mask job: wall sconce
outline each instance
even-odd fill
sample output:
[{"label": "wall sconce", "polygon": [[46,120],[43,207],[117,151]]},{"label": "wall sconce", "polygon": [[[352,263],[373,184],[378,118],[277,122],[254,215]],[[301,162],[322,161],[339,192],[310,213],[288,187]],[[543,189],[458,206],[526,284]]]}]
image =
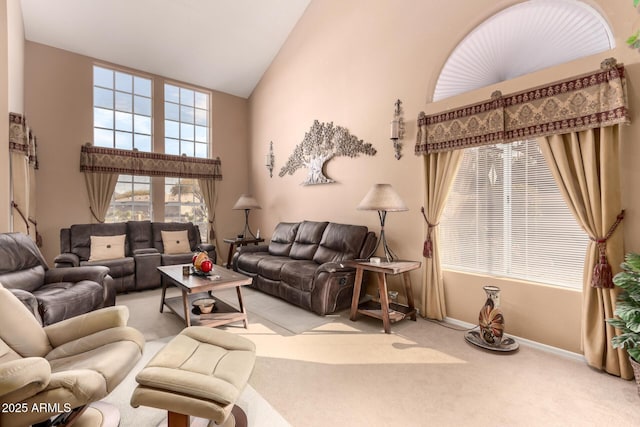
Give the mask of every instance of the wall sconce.
[{"label": "wall sconce", "polygon": [[403,113],[401,105],[403,103],[398,99],[395,103],[394,117],[391,123],[391,134],[390,139],[393,141],[395,154],[395,158],[398,160],[401,158],[402,142],[400,142],[404,136],[404,123],[402,115]]},{"label": "wall sconce", "polygon": [[273,172],[275,160],[275,158],[273,150],[273,143],[271,140],[268,154],[266,154],[265,159],[265,165],[269,171],[271,179],[273,176]]}]

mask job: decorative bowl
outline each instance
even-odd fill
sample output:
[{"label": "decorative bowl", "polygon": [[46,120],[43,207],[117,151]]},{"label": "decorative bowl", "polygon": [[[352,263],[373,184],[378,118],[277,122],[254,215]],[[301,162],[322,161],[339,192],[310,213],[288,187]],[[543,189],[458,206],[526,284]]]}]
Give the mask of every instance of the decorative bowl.
[{"label": "decorative bowl", "polygon": [[215,304],[215,300],[211,298],[201,298],[194,301],[192,302],[193,306],[199,309],[200,313],[205,314],[211,313],[213,310]]}]

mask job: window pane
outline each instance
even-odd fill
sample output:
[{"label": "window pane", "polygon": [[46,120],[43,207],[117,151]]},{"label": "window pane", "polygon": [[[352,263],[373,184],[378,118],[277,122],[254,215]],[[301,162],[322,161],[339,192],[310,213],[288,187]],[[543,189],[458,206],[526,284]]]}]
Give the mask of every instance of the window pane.
[{"label": "window pane", "polygon": [[165,141],[165,153],[167,154],[176,155],[180,155],[180,145],[178,140],[174,139],[166,138]]},{"label": "window pane", "polygon": [[131,132],[133,125],[133,118],[132,114],[120,112],[115,112],[115,130],[127,131]]},{"label": "window pane", "polygon": [[116,132],[116,136],[115,147],[121,149],[125,149],[130,150],[133,148],[132,143],[132,134],[127,132]]},{"label": "window pane", "polygon": [[113,99],[114,95],[113,91],[106,89],[95,87],[94,90],[94,106],[101,107],[109,109],[113,109]]},{"label": "window pane", "polygon": [[150,98],[151,96],[151,79],[143,78],[136,76],[134,78],[134,93],[137,95],[141,95]]},{"label": "window pane", "polygon": [[208,158],[208,145],[206,144],[196,143],[195,146],[195,157],[202,158]]},{"label": "window pane", "polygon": [[101,87],[113,89],[113,80],[114,78],[112,70],[107,69],[95,66],[94,67],[94,86],[101,86]]},{"label": "window pane", "polygon": [[169,101],[178,104],[180,101],[179,88],[175,86],[167,84],[165,84],[165,101]]},{"label": "window pane", "polygon": [[208,112],[209,111],[205,110],[196,109],[195,112],[195,123],[198,125],[207,126],[208,122]]},{"label": "window pane", "polygon": [[113,131],[96,128],[94,130],[94,145],[102,147],[106,147],[113,148],[114,146]]},{"label": "window pane", "polygon": [[113,129],[114,122],[112,109],[110,110],[99,108],[94,108],[94,127]]},{"label": "window pane", "polygon": [[194,91],[189,89],[181,88],[180,89],[180,103],[183,105],[190,106],[194,107]]},{"label": "window pane", "polygon": [[151,99],[149,98],[138,96],[134,96],[134,113],[144,115],[151,117]]},{"label": "window pane", "polygon": [[181,109],[181,114],[180,118],[182,122],[189,123],[194,123],[194,107],[182,106]]},{"label": "window pane", "polygon": [[133,99],[131,94],[129,93],[115,92],[115,109],[120,111],[129,112],[133,112]]},{"label": "window pane", "polygon": [[180,154],[185,154],[189,156],[193,157],[195,152],[194,143],[189,141],[181,140],[181,147]]},{"label": "window pane", "polygon": [[177,122],[166,120],[165,123],[165,137],[170,138],[179,138],[180,134],[179,123]]},{"label": "window pane", "polygon": [[196,126],[195,129],[195,141],[206,143],[208,142],[208,128],[200,126]]},{"label": "window pane", "polygon": [[198,109],[208,110],[209,108],[209,95],[201,92],[196,92],[195,95],[195,107],[200,108]]},{"label": "window pane", "polygon": [[169,102],[165,102],[165,118],[166,120],[170,120],[179,121],[180,119],[180,112],[178,104],[171,103]]},{"label": "window pane", "polygon": [[180,135],[181,139],[193,141],[194,139],[194,126],[190,124],[182,123],[181,122],[180,129]]},{"label": "window pane", "polygon": [[151,139],[150,135],[134,134],[134,147],[140,151],[147,152],[152,152]]},{"label": "window pane", "polygon": [[115,72],[115,88],[116,90],[125,92],[132,93],[133,84],[133,80],[132,75],[120,72]]},{"label": "window pane", "polygon": [[151,135],[151,118],[146,116],[136,115],[134,117],[134,131],[137,133],[141,133]]}]

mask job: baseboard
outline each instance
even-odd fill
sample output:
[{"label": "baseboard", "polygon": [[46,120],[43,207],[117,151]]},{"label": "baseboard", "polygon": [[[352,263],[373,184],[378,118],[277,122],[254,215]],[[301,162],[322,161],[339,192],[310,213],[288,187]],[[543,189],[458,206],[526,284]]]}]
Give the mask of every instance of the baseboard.
[{"label": "baseboard", "polygon": [[[539,349],[554,354],[572,359],[581,361],[585,361],[584,355],[573,352],[541,343],[510,334],[508,335],[517,340],[520,344]],[[476,325],[456,319],[445,317],[444,322],[468,329],[473,329]]]}]

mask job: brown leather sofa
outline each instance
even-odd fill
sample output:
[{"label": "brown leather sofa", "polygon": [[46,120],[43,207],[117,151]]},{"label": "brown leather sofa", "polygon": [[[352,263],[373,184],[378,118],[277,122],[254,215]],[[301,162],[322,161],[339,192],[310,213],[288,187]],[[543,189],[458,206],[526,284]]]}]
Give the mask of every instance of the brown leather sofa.
[{"label": "brown leather sofa", "polygon": [[375,246],[376,236],[364,226],[342,224],[326,222],[303,221],[299,223],[279,223],[274,230],[269,245],[251,246],[241,246],[234,255],[232,263],[234,270],[253,277],[252,287],[319,314],[324,315],[349,307],[352,299],[355,276],[355,269],[343,266],[343,261],[368,257]]},{"label": "brown leather sofa", "polygon": [[33,314],[41,325],[45,326],[107,306],[113,306],[115,302],[115,291],[112,278],[108,274],[110,269],[100,266],[73,268],[49,268],[40,251],[31,238],[22,233],[2,233],[0,237],[0,283],[22,301]]},{"label": "brown leather sofa", "polygon": [[[216,258],[216,251],[213,245],[201,242],[199,228],[192,223],[172,223],[141,221],[130,221],[118,223],[76,224],[60,230],[60,254],[54,260],[56,267],[74,267],[94,265],[102,265],[108,267],[114,282],[117,293],[155,288],[160,286],[161,279],[157,266],[182,264],[191,262],[193,252],[200,251],[206,251],[215,264]],[[125,244],[124,257],[120,258],[91,261],[91,236],[117,236],[125,235]],[[165,253],[162,235],[162,231],[182,231],[187,230],[189,245],[189,252],[170,254]]]}]

